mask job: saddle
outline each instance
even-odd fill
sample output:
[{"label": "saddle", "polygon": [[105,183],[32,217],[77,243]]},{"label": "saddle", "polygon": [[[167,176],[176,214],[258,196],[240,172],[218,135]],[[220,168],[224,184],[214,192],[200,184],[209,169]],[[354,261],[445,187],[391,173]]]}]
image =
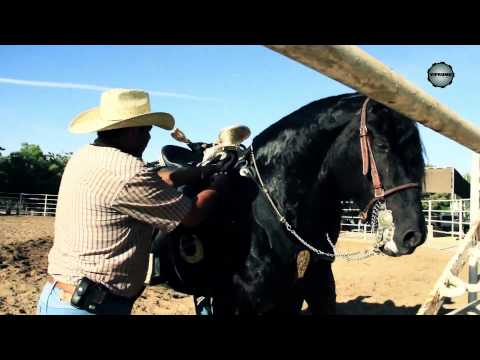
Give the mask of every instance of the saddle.
[{"label": "saddle", "polygon": [[[145,283],[152,286],[162,284],[184,293],[208,295],[212,281],[212,274],[217,274],[219,281],[225,281],[215,268],[219,265],[216,258],[218,244],[210,244],[209,237],[204,230],[188,229],[180,225],[169,234],[161,234],[155,231],[153,235],[152,247],[150,257],[149,272]],[[162,147],[158,166],[173,169],[184,167],[193,167],[220,159],[225,156],[230,156],[234,161],[231,169],[240,173],[240,168],[245,165],[245,158],[239,159],[246,149],[241,143],[250,133],[248,128],[243,126],[235,126],[221,130],[219,140],[212,144],[187,142],[184,135],[179,141],[187,144],[189,148],[173,145],[167,145]],[[198,192],[197,186],[184,185],[177,189],[188,196]],[[212,219],[208,227],[209,231],[219,224],[223,224],[224,220],[217,224],[217,219]],[[233,229],[232,224],[227,227]],[[227,216],[227,212],[221,215]]]},{"label": "saddle", "polygon": [[196,164],[202,161],[203,154],[191,150],[186,148],[174,145],[167,145],[161,148],[161,153],[159,162],[161,166],[173,168],[188,167],[196,166]]}]

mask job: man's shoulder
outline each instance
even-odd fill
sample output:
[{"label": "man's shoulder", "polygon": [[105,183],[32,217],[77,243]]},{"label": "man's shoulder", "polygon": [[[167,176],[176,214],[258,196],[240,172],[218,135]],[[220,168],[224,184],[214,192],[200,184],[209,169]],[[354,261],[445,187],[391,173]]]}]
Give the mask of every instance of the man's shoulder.
[{"label": "man's shoulder", "polygon": [[70,161],[70,165],[76,168],[82,168],[84,172],[90,172],[92,176],[99,173],[108,174],[124,181],[134,177],[138,174],[146,172],[148,168],[144,162],[138,158],[114,148],[91,145],[85,145],[72,155]]},{"label": "man's shoulder", "polygon": [[111,147],[90,145],[86,145],[82,150],[84,151],[84,155],[92,157],[92,160],[96,160],[105,162],[113,166],[123,166],[128,163],[131,167],[136,169],[140,169],[145,167],[145,163],[141,159],[115,148]]}]

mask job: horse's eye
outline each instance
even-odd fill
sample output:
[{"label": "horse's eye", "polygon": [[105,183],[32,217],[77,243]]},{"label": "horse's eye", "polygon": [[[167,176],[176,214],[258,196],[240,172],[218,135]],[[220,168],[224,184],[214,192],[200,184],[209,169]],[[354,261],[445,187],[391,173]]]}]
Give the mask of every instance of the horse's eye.
[{"label": "horse's eye", "polygon": [[381,151],[387,151],[389,150],[389,146],[387,144],[383,143],[376,142],[376,147]]}]

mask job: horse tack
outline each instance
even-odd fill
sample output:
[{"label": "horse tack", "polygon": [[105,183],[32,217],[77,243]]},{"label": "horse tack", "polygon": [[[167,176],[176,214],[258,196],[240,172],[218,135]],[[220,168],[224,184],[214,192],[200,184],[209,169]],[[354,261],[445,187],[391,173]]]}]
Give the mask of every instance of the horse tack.
[{"label": "horse tack", "polygon": [[[325,235],[327,240],[333,251],[333,254],[324,252],[314,247],[307,242],[300,236],[296,232],[283,215],[281,214],[270,195],[263,181],[257,166],[252,142],[249,152],[255,175],[258,180],[259,184],[257,183],[277,215],[279,220],[294,237],[308,249],[318,255],[325,256],[328,261],[332,261],[337,257],[342,257],[348,260],[362,260],[381,253],[380,248],[389,240],[393,240],[393,236],[395,228],[391,211],[387,210],[384,202],[385,198],[395,193],[406,189],[419,187],[418,183],[409,183],[401,185],[385,191],[382,185],[372,150],[371,140],[366,123],[366,111],[367,105],[370,99],[368,97],[363,104],[360,119],[360,139],[363,170],[363,175],[367,176],[370,165],[372,181],[374,188],[374,198],[369,202],[364,210],[359,213],[361,219],[364,221],[368,218],[368,213],[374,204],[380,204],[380,208],[379,217],[382,223],[377,230],[377,240],[372,249],[363,252],[345,253],[338,253],[327,232]],[[297,254],[297,274],[298,278],[302,278],[308,266],[310,255],[307,249],[307,254]],[[301,263],[306,263],[306,266],[302,266]]]},{"label": "horse tack", "polygon": [[259,184],[257,183],[277,215],[280,223],[285,226],[286,230],[292,234],[296,239],[308,249],[306,252],[299,252],[297,255],[297,280],[303,277],[307,269],[310,262],[310,255],[309,250],[316,254],[316,255],[324,257],[325,260],[333,262],[336,257],[344,258],[348,261],[353,260],[360,260],[365,259],[380,253],[379,247],[384,243],[381,241],[377,241],[377,244],[371,249],[367,251],[350,253],[339,253],[335,250],[335,246],[331,240],[328,233],[325,233],[326,238],[334,253],[328,253],[314,247],[307,242],[300,236],[297,233],[278,209],[264,184],[256,163],[253,146],[251,143],[250,148],[250,155],[253,166],[255,170],[255,174]]},{"label": "horse tack", "polygon": [[310,258],[311,258],[309,250],[304,249],[304,250],[299,251],[296,258],[297,274],[297,279],[299,279],[303,278],[310,262]]},{"label": "horse tack", "polygon": [[360,141],[362,161],[362,169],[363,175],[367,176],[369,167],[374,190],[374,197],[367,205],[363,211],[360,211],[359,215],[363,223],[367,220],[369,211],[377,201],[385,200],[385,198],[395,193],[406,189],[419,187],[419,183],[409,183],[401,185],[385,191],[381,182],[376,163],[372,151],[371,138],[366,125],[367,121],[366,114],[367,105],[370,99],[367,97],[362,106],[360,118]]}]

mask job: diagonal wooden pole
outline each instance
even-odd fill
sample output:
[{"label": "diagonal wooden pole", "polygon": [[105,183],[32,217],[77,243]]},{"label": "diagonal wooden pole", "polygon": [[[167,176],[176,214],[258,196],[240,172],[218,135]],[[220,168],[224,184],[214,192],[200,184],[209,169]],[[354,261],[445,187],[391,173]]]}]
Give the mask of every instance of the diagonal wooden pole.
[{"label": "diagonal wooden pole", "polygon": [[350,45],[265,45],[269,48],[301,63],[368,96],[373,99],[442,134],[478,153],[480,152],[480,129],[460,116],[414,84],[395,72],[379,61],[358,47]]}]

